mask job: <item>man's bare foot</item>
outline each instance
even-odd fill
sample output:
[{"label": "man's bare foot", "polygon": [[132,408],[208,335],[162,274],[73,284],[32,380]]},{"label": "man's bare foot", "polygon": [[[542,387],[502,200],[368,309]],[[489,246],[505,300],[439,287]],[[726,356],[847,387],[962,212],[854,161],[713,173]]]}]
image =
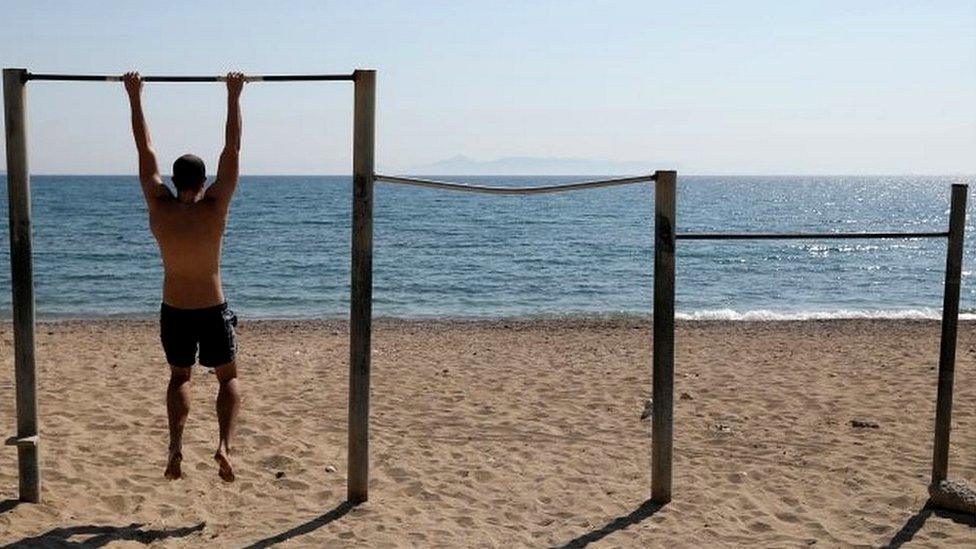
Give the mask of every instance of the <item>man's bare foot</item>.
[{"label": "man's bare foot", "polygon": [[182,476],[181,464],[182,456],[180,451],[170,451],[169,460],[164,475],[166,479],[173,480],[180,479]]},{"label": "man's bare foot", "polygon": [[218,473],[221,479],[227,482],[235,482],[235,477],[232,466],[227,456],[223,450],[218,450],[214,456],[215,461],[217,461],[219,469]]}]

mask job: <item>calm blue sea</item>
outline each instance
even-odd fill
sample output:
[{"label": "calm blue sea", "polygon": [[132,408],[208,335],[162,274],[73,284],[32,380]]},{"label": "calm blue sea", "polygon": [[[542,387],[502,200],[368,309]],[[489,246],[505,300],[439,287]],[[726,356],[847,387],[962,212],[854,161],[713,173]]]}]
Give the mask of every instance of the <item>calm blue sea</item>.
[{"label": "calm blue sea", "polygon": [[[471,195],[377,183],[375,194],[374,314],[399,317],[492,317],[594,314],[650,314],[652,294],[652,186],[644,185],[525,197]],[[941,306],[945,257],[944,239],[862,241],[679,242],[677,261],[677,310],[682,317],[744,319],[849,317],[936,317]],[[343,317],[348,313],[351,184],[348,177],[253,177],[244,177],[233,205],[225,242],[223,276],[227,296],[243,318]],[[162,272],[135,177],[85,176],[34,176],[33,195],[36,304],[39,317],[154,316],[158,310]],[[949,185],[956,182],[976,183],[974,177],[681,177],[678,186],[678,231],[868,231],[872,230],[941,231],[947,226]],[[961,306],[970,318],[976,311],[976,229],[970,196]],[[518,186],[569,182],[579,177],[483,177],[450,178],[470,183]],[[0,315],[10,317],[7,223],[1,223]],[[0,192],[0,211],[6,211],[6,189]]]}]

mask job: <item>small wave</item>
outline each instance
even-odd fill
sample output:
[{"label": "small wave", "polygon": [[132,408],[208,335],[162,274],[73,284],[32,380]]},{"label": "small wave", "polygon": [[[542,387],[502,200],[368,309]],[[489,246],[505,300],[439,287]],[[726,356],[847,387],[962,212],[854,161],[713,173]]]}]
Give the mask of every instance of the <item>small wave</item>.
[{"label": "small wave", "polygon": [[[784,312],[767,310],[737,311],[730,309],[718,309],[693,311],[689,313],[676,313],[676,318],[683,320],[720,320],[763,321],[788,320],[819,320],[842,319],[898,319],[921,320],[941,320],[941,309],[931,308],[919,309],[884,310],[850,309]],[[966,309],[958,315],[961,320],[976,320],[976,311]]]}]

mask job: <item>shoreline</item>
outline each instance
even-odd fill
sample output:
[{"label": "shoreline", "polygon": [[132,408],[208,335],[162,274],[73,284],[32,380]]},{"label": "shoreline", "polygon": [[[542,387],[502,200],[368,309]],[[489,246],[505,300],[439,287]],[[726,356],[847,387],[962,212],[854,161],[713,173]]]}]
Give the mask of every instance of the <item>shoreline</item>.
[{"label": "shoreline", "polygon": [[[754,311],[727,317],[710,314],[676,313],[675,318],[676,323],[765,323],[794,322],[823,322],[844,321],[941,322],[941,315],[925,315],[912,312],[905,314],[898,312],[858,315],[823,313],[778,313],[767,311]],[[483,323],[487,324],[505,322],[529,323],[576,322],[652,322],[651,314],[573,312],[562,314],[483,316],[461,316],[457,315],[419,316],[373,315],[373,323]],[[141,322],[158,320],[158,314],[131,314],[123,313],[103,315],[36,315],[36,324],[53,324],[69,322]],[[348,322],[348,315],[300,316],[242,316],[240,322]],[[958,323],[976,322],[976,313],[960,312]],[[0,315],[0,324],[11,324],[12,317]]]}]

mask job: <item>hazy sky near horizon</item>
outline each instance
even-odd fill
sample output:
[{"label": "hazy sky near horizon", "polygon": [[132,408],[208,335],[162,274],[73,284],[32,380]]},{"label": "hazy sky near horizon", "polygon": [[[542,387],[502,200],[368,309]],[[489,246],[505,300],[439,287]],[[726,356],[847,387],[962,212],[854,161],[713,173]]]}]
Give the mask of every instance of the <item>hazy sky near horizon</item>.
[{"label": "hazy sky near horizon", "polygon": [[[972,1],[812,1],[666,2],[636,1],[429,2],[236,1],[100,2],[4,2],[0,27],[0,61],[4,67],[24,67],[36,72],[117,73],[136,68],[144,74],[219,74],[233,69],[255,74],[348,72],[357,67],[378,68],[377,166],[380,170],[409,172],[459,153],[481,160],[513,156],[584,158],[616,162],[637,161],[690,174],[976,174],[976,3]],[[349,173],[351,164],[351,83],[265,83],[246,86],[243,173]],[[33,173],[134,173],[136,166],[122,84],[30,82],[29,86],[31,168]],[[147,84],[145,106],[163,168],[182,152],[195,152],[214,164],[222,144],[223,88],[214,84]]]}]

